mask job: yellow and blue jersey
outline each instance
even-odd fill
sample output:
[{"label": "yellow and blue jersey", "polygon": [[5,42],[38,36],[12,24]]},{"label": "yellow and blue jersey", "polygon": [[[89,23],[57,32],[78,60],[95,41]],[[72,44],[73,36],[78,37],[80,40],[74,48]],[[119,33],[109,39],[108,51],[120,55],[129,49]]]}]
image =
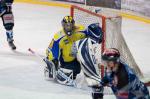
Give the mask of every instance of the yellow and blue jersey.
[{"label": "yellow and blue jersey", "polygon": [[85,30],[84,26],[76,26],[76,28],[74,30],[73,34],[71,36],[67,36],[63,30],[60,31],[55,34],[54,37],[49,45],[49,46],[46,52],[47,56],[49,60],[56,60],[54,59],[60,60],[61,58],[61,61],[68,62],[74,61],[75,59],[75,58],[71,53],[72,46],[75,41],[82,39],[86,37],[86,33],[82,32]]}]

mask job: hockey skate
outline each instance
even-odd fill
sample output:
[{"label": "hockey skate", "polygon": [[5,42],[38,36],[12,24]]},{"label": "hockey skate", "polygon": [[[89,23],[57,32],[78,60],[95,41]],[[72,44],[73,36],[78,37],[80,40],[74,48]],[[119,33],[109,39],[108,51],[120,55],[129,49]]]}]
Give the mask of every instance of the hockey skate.
[{"label": "hockey skate", "polygon": [[12,50],[16,50],[16,47],[13,41],[12,39],[12,41],[8,41],[8,43],[10,47]]},{"label": "hockey skate", "polygon": [[12,31],[8,31],[6,32],[7,38],[7,40],[9,45],[12,50],[16,50],[16,47],[14,43],[13,36],[13,32]]}]

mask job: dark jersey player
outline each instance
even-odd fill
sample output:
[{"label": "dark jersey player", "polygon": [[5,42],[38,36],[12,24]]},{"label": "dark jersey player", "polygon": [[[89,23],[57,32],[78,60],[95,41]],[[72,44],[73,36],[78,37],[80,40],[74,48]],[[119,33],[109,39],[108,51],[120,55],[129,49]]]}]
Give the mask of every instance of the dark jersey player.
[{"label": "dark jersey player", "polygon": [[14,0],[0,0],[0,16],[3,22],[3,26],[5,27],[6,31],[7,39],[8,43],[12,50],[15,50],[16,48],[16,46],[14,44],[13,33],[14,21],[14,17],[12,11],[12,4]]}]

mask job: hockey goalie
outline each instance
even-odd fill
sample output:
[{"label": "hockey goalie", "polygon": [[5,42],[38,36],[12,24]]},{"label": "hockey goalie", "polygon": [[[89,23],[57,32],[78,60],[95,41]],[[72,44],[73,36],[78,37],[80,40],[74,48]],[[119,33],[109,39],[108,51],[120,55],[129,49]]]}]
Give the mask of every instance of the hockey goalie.
[{"label": "hockey goalie", "polygon": [[[46,52],[47,54],[47,58],[45,60],[47,64],[48,67],[47,68],[45,71],[46,73],[47,69],[51,71],[51,64],[52,66],[54,65],[56,70],[66,71],[70,71],[71,70],[73,74],[73,78],[71,79],[76,79],[77,74],[81,73],[80,72],[80,64],[74,56],[72,55],[71,50],[73,43],[78,40],[82,39],[86,37],[86,34],[82,32],[80,32],[84,30],[84,27],[82,26],[76,26],[75,23],[74,19],[70,16],[65,16],[62,21],[62,25],[63,29],[54,35],[54,37],[51,42]],[[51,75],[51,73],[49,73],[48,76],[54,78],[52,77],[56,75]],[[68,82],[67,86],[69,84]]]},{"label": "hockey goalie", "polygon": [[[80,61],[78,61],[77,54],[78,50],[75,46],[75,45],[80,43],[80,41],[86,41],[91,42],[90,45],[93,42],[94,43],[101,43],[102,39],[102,31],[98,24],[92,24],[86,29],[82,26],[75,25],[75,23],[74,19],[70,16],[67,16],[63,18],[62,23],[63,30],[62,30],[54,35],[54,37],[49,46],[47,50],[47,57],[44,59],[47,64],[47,66],[44,71],[46,78],[56,80],[58,83],[71,86],[76,86],[76,84],[75,80],[77,76],[77,74],[79,74],[81,70],[82,65],[81,67]],[[86,59],[90,59],[88,55],[85,60],[90,64],[87,65],[92,65],[89,67],[89,71],[90,69],[94,70],[94,75],[93,77],[97,79],[95,80],[98,80],[96,84],[90,86],[94,89],[94,91],[98,90],[102,91],[104,89],[100,87],[99,86],[99,81],[100,79],[98,74],[101,74],[96,72],[99,69],[95,69],[94,64],[93,66],[93,61],[86,60]],[[87,39],[84,38],[89,38],[89,37],[93,39],[94,40],[92,42]],[[101,96],[100,94],[97,96]],[[82,42],[84,43],[86,42]],[[86,49],[88,49],[87,47]],[[90,74],[89,76],[91,76]],[[79,42],[76,42],[77,41]],[[94,59],[94,56],[93,57]],[[97,77],[94,77],[95,76]]]}]

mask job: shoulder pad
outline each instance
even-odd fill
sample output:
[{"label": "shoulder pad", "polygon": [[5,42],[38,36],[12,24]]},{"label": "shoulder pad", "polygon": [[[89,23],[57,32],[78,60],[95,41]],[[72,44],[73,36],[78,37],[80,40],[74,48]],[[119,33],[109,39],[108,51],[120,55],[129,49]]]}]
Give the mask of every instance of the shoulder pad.
[{"label": "shoulder pad", "polygon": [[62,31],[57,32],[54,36],[54,40],[56,41],[63,37],[64,36],[65,36],[64,32]]}]

